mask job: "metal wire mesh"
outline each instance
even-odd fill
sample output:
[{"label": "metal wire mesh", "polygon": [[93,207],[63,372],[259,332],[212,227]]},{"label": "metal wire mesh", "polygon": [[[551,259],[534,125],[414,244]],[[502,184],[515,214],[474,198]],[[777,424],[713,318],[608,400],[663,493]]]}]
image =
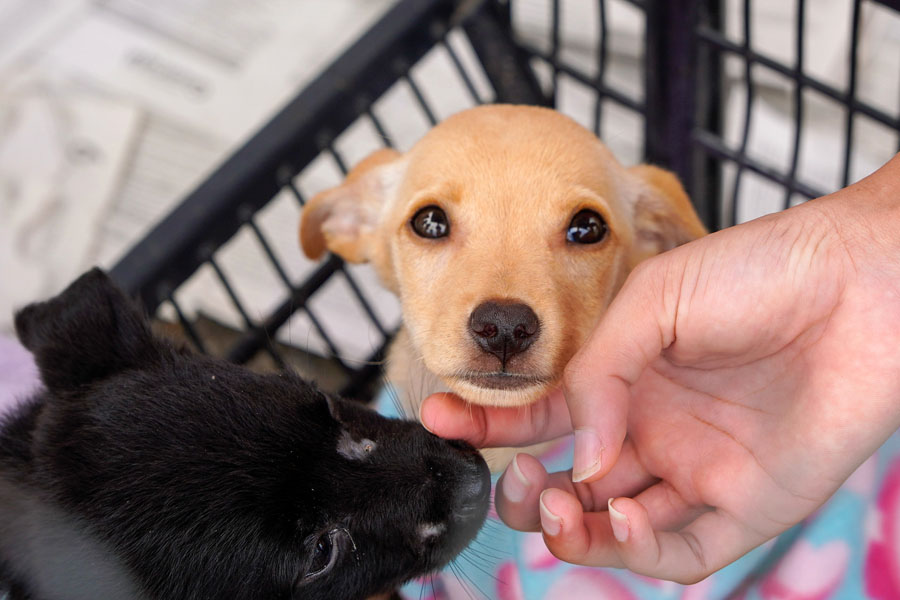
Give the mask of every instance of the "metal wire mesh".
[{"label": "metal wire mesh", "polygon": [[[696,43],[716,55],[722,77],[728,66],[740,66],[740,79],[724,82],[736,93],[744,95],[737,137],[720,130],[697,128],[692,137],[694,147],[715,160],[721,173],[726,173],[731,182],[720,194],[721,218],[715,225],[726,227],[761,213],[746,206],[758,193],[782,198],[779,203],[768,203],[766,210],[784,209],[800,201],[820,196],[847,185],[886,160],[900,147],[900,93],[894,100],[894,109],[890,111],[860,97],[858,84],[863,13],[879,10],[881,19],[894,19],[896,28],[900,23],[894,10],[872,1],[856,0],[847,4],[847,53],[836,58],[835,70],[847,72],[843,82],[826,81],[820,74],[810,74],[808,60],[811,43],[811,12],[805,0],[796,0],[793,17],[793,60],[772,56],[769,50],[754,43],[754,0],[745,0],[740,6],[741,40],[734,39],[719,25],[700,20],[696,28]],[[768,118],[766,100],[770,105],[781,103],[786,117],[784,130],[794,130],[790,139],[767,156],[765,152],[751,150],[755,120]],[[810,119],[820,105],[830,106],[835,114],[828,121],[842,121],[839,132],[829,133],[825,143],[813,145],[811,140],[822,140],[826,124]],[[808,172],[803,163],[813,163],[813,154],[829,165],[836,177]],[[882,126],[863,140],[858,133],[862,118]],[[752,191],[743,188],[754,177],[762,182]],[[879,152],[871,152],[873,135],[884,148]],[[871,155],[861,159],[862,150]]]},{"label": "metal wire mesh", "polygon": [[[301,263],[295,234],[301,207],[308,196],[336,184],[366,153],[382,147],[407,148],[431,126],[454,112],[483,102],[506,101],[552,105],[597,133],[626,164],[649,159],[680,174],[707,224],[716,228],[826,193],[857,178],[864,162],[860,157],[861,127],[869,134],[873,122],[898,145],[900,93],[892,110],[860,95],[860,29],[876,6],[883,18],[897,18],[895,3],[850,0],[846,81],[841,85],[810,71],[810,6],[803,0],[792,6],[793,60],[773,55],[758,44],[757,0],[605,0],[570,2],[559,0],[501,0],[465,3],[437,0],[404,0],[374,30],[279,115],[113,271],[151,310],[162,304],[162,314],[181,325],[186,339],[198,349],[244,363],[264,355],[276,368],[298,368],[291,350],[296,347],[329,357],[343,394],[367,396],[399,318],[398,308],[378,287],[372,272],[331,255],[319,264]],[[809,176],[809,145],[819,134],[810,120],[824,100],[841,108],[838,176],[827,181]],[[787,139],[775,153],[761,152],[759,127],[771,118],[773,99],[787,119]],[[227,348],[213,349],[196,321],[211,304],[228,307],[230,314],[215,311],[211,317],[234,331]],[[258,277],[267,271],[277,291],[265,297],[245,283],[248,273]],[[349,349],[340,330],[349,323],[361,345]],[[758,201],[762,195],[776,198],[775,204]],[[335,303],[341,303],[340,318],[335,321]]]}]

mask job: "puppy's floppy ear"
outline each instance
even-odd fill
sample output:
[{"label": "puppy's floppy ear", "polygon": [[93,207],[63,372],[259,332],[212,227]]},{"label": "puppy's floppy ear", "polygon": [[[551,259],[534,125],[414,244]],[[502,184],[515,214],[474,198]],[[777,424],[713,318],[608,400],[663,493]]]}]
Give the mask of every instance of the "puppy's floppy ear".
[{"label": "puppy's floppy ear", "polygon": [[380,222],[383,207],[399,184],[406,166],[401,153],[391,149],[381,149],[371,154],[352,170],[341,185],[318,194],[309,201],[302,212],[300,227],[300,241],[304,252],[309,258],[317,259],[328,249],[353,263],[366,262],[373,258],[374,233]]},{"label": "puppy's floppy ear", "polygon": [[703,236],[707,232],[696,213],[682,185],[673,173],[651,165],[639,165],[628,169],[633,187],[635,236],[632,257],[632,266],[642,260]]},{"label": "puppy's floppy ear", "polygon": [[133,366],[142,365],[159,356],[159,347],[152,337],[148,323],[129,298],[122,293],[101,270],[96,268],[84,274],[59,295],[47,301],[29,305],[15,315],[15,326],[18,337],[22,344],[33,353],[45,385],[51,389],[68,389],[97,380]]}]

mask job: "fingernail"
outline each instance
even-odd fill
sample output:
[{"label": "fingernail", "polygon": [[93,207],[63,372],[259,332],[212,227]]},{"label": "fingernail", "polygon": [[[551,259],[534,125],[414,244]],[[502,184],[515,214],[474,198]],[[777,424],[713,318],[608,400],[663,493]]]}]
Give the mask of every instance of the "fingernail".
[{"label": "fingernail", "polygon": [[579,429],[574,432],[573,482],[579,482],[584,480],[596,473],[601,468],[602,444],[600,438],[594,431],[587,429]]},{"label": "fingernail", "polygon": [[430,433],[437,435],[429,426],[425,421],[421,419],[421,415],[419,420],[422,426]]},{"label": "fingernail", "polygon": [[[422,425],[425,429],[431,433],[434,433],[424,418],[424,407],[427,402],[427,398],[418,406],[418,420]],[[401,410],[401,414],[405,411]]]},{"label": "fingernail", "polygon": [[514,503],[518,503],[524,500],[530,488],[530,483],[521,471],[517,463],[518,455],[516,455],[511,462],[510,466],[503,479],[502,492],[505,498],[509,501]]},{"label": "fingernail", "polygon": [[620,542],[624,542],[628,539],[630,531],[627,516],[614,508],[613,503],[613,498],[609,498],[608,503],[608,507],[611,527],[615,538]]},{"label": "fingernail", "polygon": [[547,490],[545,490],[541,495],[539,504],[540,512],[541,525],[544,532],[551,536],[555,536],[560,533],[562,526],[562,519],[550,511],[546,506],[544,502],[544,496]]}]

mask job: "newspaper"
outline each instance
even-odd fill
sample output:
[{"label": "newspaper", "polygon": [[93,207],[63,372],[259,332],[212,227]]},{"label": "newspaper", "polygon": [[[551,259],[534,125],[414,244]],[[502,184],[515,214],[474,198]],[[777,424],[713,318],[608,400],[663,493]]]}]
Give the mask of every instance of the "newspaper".
[{"label": "newspaper", "polygon": [[[30,301],[53,294],[93,263],[110,267],[196,185],[379,18],[396,0],[41,0],[5,0],[0,6],[0,330],[11,330],[11,310]],[[186,303],[188,312],[203,310],[215,317],[229,314],[228,303]],[[248,281],[242,285],[279,299],[285,291],[268,281]],[[298,259],[295,215],[289,238],[295,253],[286,260]],[[238,264],[247,257],[231,257]]]},{"label": "newspaper", "polygon": [[34,299],[51,295],[96,259],[98,249],[96,233],[103,229],[105,218],[113,208],[112,202],[118,176],[126,166],[140,123],[140,113],[133,105],[72,88],[64,91],[53,77],[21,77],[1,87],[0,114],[0,277],[3,283],[0,298],[0,328],[9,328],[14,308]]}]

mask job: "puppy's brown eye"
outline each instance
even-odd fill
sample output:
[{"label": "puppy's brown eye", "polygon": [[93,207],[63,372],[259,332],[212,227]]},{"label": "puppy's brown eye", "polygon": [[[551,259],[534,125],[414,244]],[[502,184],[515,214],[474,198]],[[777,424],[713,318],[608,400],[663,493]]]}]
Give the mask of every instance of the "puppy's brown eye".
[{"label": "puppy's brown eye", "polygon": [[578,212],[572,219],[567,229],[566,236],[568,242],[580,244],[592,244],[597,243],[605,239],[608,231],[608,227],[605,221],[599,214],[591,210],[585,209]]},{"label": "puppy's brown eye", "polygon": [[450,225],[446,215],[442,209],[436,206],[428,206],[417,211],[411,220],[411,227],[416,234],[424,238],[435,239],[444,237],[448,235],[450,230]]}]

